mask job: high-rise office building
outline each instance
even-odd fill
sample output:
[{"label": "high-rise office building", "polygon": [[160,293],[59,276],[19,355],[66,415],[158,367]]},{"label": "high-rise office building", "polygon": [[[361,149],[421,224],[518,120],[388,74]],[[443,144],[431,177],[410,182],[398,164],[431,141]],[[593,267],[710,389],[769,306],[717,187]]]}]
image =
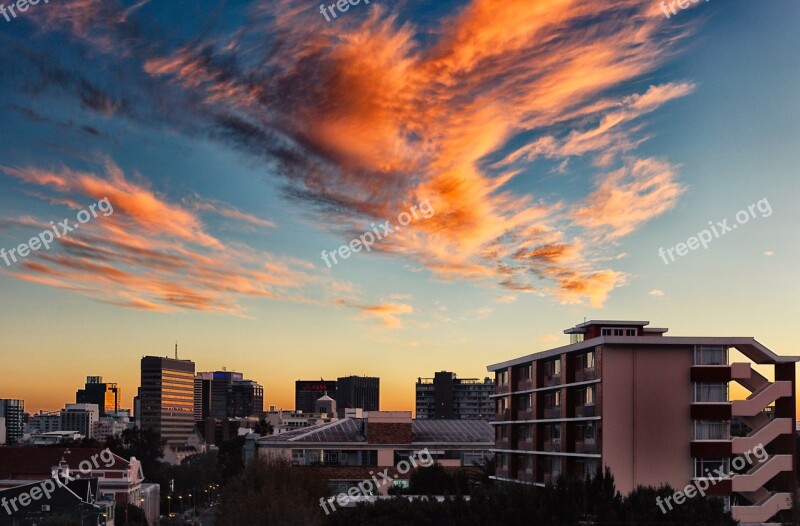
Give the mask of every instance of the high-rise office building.
[{"label": "high-rise office building", "polygon": [[254,381],[245,379],[232,382],[228,395],[228,414],[231,418],[255,416],[261,416],[264,411],[264,391],[263,386]]},{"label": "high-rise office building", "polygon": [[139,396],[140,412],[136,415],[137,423],[144,429],[154,429],[170,446],[180,446],[185,444],[194,427],[194,387],[195,365],[191,360],[182,360],[163,357],[146,356],[141,359],[141,387]]},{"label": "high-rise office building", "polygon": [[316,401],[325,394],[335,400],[337,399],[337,382],[321,380],[315,381],[307,381],[297,380],[295,384],[295,410],[310,414],[316,412]]},{"label": "high-rise office building", "polygon": [[213,373],[209,372],[201,372],[195,374],[194,383],[194,418],[197,423],[210,417],[211,403],[211,384],[213,377]]},{"label": "high-rise office building", "polygon": [[89,439],[94,438],[94,426],[99,420],[99,408],[97,404],[79,403],[81,404],[67,404],[60,414],[60,431],[74,431],[79,433]]},{"label": "high-rise office building", "polygon": [[339,418],[344,418],[346,409],[355,408],[360,408],[366,411],[378,411],[380,404],[380,379],[376,377],[349,376],[338,378],[336,388],[336,405]]},{"label": "high-rise office building", "polygon": [[103,383],[103,376],[87,376],[85,387],[76,391],[76,403],[81,404],[95,404],[99,407],[100,417],[103,417],[115,414],[119,412],[121,399],[121,391],[116,383]]},{"label": "high-rise office building", "polygon": [[22,438],[24,430],[24,401],[17,399],[0,399],[0,417],[5,419],[6,435],[6,441],[9,445],[15,443]]},{"label": "high-rise office building", "polygon": [[[666,337],[667,328],[650,328],[647,321],[587,321],[565,331],[571,344],[487,366],[496,376],[496,477],[500,480],[540,485],[553,481],[561,474],[571,477],[582,477],[604,467],[610,468],[619,491],[628,493],[640,485],[656,487],[664,483],[679,489],[694,481],[707,486],[707,495],[722,497],[740,523],[791,522],[792,497],[797,491],[795,413],[796,409],[795,368],[800,357],[779,356],[751,337]],[[749,394],[745,400],[730,400],[729,383],[734,382]],[[734,418],[749,428],[745,436],[733,436],[730,423]],[[769,368],[775,377],[771,382],[751,365]],[[766,452],[756,461],[751,457],[757,450]],[[773,404],[772,419],[763,410]],[[740,362],[729,363],[731,350]]]},{"label": "high-rise office building", "polygon": [[464,379],[459,379],[455,373],[445,371],[435,372],[434,378],[418,378],[416,385],[416,419],[489,419],[493,417],[494,411],[494,403],[491,397],[495,391],[494,382],[488,377],[481,380],[476,378]]},{"label": "high-rise office building", "polygon": [[196,373],[194,381],[194,417],[196,421],[212,418],[220,420],[231,418],[257,416],[263,414],[263,387],[255,381],[244,379],[242,373],[226,371]]}]

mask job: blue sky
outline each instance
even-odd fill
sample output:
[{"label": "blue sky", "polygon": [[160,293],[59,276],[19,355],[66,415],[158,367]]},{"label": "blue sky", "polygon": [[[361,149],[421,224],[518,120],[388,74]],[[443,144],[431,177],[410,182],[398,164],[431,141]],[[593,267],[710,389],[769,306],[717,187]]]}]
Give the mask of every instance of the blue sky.
[{"label": "blue sky", "polygon": [[[314,5],[294,1],[164,4],[79,0],[66,5],[38,5],[11,23],[0,20],[2,110],[0,153],[0,247],[14,248],[48,226],[107,196],[115,208],[113,216],[96,218],[71,239],[9,267],[0,262],[0,344],[10,357],[0,396],[26,398],[29,409],[57,409],[89,375],[101,374],[134,395],[141,355],[170,353],[175,341],[200,370],[237,369],[265,385],[267,403],[290,408],[294,379],[359,374],[381,376],[385,409],[412,409],[414,379],[447,368],[465,377],[484,376],[486,364],[554,346],[566,340],[561,330],[586,318],[644,318],[677,334],[754,336],[780,354],[790,354],[797,307],[798,207],[799,74],[794,62],[800,47],[796,2],[706,2],[666,20],[657,3],[633,1],[602,3],[376,2],[356,7],[327,24]],[[435,215],[328,269],[319,257],[426,198],[434,205]],[[666,266],[658,256],[659,247],[671,247],[766,197],[773,211]]]}]

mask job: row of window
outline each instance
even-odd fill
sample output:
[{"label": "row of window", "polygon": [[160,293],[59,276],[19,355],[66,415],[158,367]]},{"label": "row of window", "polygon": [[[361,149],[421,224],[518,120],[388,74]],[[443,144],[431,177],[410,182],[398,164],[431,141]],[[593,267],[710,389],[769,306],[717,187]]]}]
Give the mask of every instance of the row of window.
[{"label": "row of window", "polygon": [[[593,350],[573,357],[575,370],[590,369],[595,368],[595,354]],[[543,371],[543,375],[547,378],[561,376],[561,361],[559,357],[554,359],[542,362],[541,366]],[[533,368],[532,363],[519,368],[519,377],[520,381],[526,381],[533,378]],[[496,381],[497,385],[507,385],[509,382],[509,370],[496,372]]]},{"label": "row of window", "polygon": [[[575,439],[580,442],[595,439],[595,431],[596,427],[594,422],[582,422],[575,425]],[[543,440],[547,442],[553,442],[560,441],[561,437],[561,424],[545,424],[540,427],[542,434]],[[524,440],[530,440],[533,436],[533,425],[524,425],[519,427],[519,439]],[[509,433],[509,426],[498,426],[498,434],[500,439],[504,440],[508,439]]]}]

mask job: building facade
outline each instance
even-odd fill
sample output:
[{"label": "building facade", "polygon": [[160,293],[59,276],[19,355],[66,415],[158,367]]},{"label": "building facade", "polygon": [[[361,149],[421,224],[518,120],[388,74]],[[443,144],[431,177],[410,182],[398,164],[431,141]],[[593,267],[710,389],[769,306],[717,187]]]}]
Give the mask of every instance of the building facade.
[{"label": "building facade", "polygon": [[215,372],[200,372],[195,375],[194,384],[194,415],[195,421],[200,421],[210,418],[220,420],[228,418],[243,418],[261,415],[263,411],[264,388],[256,382],[244,378],[242,373],[223,371]]},{"label": "building facade", "polygon": [[99,420],[99,407],[95,404],[91,404],[86,403],[82,404],[67,404],[61,412],[60,419],[60,431],[74,431],[80,433],[83,437],[91,439],[94,438],[95,425]]},{"label": "building facade", "polygon": [[[786,521],[797,486],[795,420],[795,364],[800,358],[777,355],[751,337],[666,337],[667,329],[651,328],[646,321],[588,321],[566,330],[572,342],[568,345],[488,366],[495,374],[496,388],[495,451],[497,455],[497,479],[539,485],[553,482],[558,476],[581,477],[608,466],[621,493],[628,493],[640,485],[683,488],[691,481],[706,479],[709,494],[723,498],[742,525]],[[769,456],[762,462],[744,465],[738,459],[751,452],[762,446]],[[731,436],[731,422],[734,418],[748,426],[747,436]],[[743,400],[732,400],[729,393],[730,384],[749,395]],[[719,468],[725,475],[722,480],[710,485],[710,474]],[[753,367],[754,363],[769,369],[774,381],[770,381]],[[762,410],[774,403],[774,418],[770,419]],[[732,351],[742,362],[729,363]]]},{"label": "building facade", "polygon": [[344,418],[346,409],[352,409],[359,408],[365,411],[380,411],[380,379],[376,377],[349,376],[337,378],[337,383],[335,396],[338,418]]},{"label": "building facade", "polygon": [[182,360],[163,357],[146,356],[141,359],[141,385],[139,397],[139,412],[136,416],[137,422],[143,429],[153,429],[171,446],[180,446],[185,444],[194,429],[194,389],[195,363],[189,360]]},{"label": "building facade", "polygon": [[307,381],[297,380],[295,384],[295,410],[310,414],[316,412],[316,401],[325,394],[335,400],[337,399],[337,382],[321,380],[317,381]]},{"label": "building facade", "polygon": [[81,404],[96,404],[99,409],[100,417],[117,414],[120,410],[121,396],[121,391],[116,383],[105,383],[102,376],[87,376],[86,382],[83,389],[79,389],[76,393],[76,403]]},{"label": "building facade", "polygon": [[6,443],[13,444],[21,440],[24,432],[24,421],[25,417],[24,404],[24,400],[14,399],[0,399],[0,418],[5,418]]},{"label": "building facade", "polygon": [[416,393],[416,419],[491,419],[494,415],[494,402],[491,397],[495,391],[495,384],[490,378],[478,379],[458,379],[455,373],[444,371],[434,373],[434,378],[418,378],[415,389]]}]

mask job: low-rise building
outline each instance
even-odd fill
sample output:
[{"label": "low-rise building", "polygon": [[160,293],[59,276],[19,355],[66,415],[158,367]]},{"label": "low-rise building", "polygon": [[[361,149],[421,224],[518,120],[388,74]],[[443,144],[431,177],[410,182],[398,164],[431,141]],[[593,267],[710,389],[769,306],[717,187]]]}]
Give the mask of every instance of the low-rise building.
[{"label": "low-rise building", "polygon": [[98,479],[100,497],[108,497],[121,504],[129,503],[147,510],[155,510],[148,519],[151,525],[158,518],[159,498],[157,490],[143,483],[144,477],[140,463],[134,456],[129,461],[100,448],[46,448],[24,447],[22,448],[0,448],[0,490],[8,489],[58,476],[63,478]]},{"label": "low-rise building", "polygon": [[[364,418],[347,418],[266,437],[250,434],[247,439],[245,458],[253,458],[256,453],[261,456],[275,456],[287,459],[298,468],[313,466],[321,468],[334,493],[346,492],[384,468],[394,468],[401,461],[426,449],[436,462],[449,469],[470,468],[485,456],[490,457],[494,442],[492,427],[486,420],[412,420],[410,412],[373,411],[364,413]],[[392,481],[394,486],[407,486],[411,471]],[[380,487],[380,493],[387,493],[391,485]]]}]

